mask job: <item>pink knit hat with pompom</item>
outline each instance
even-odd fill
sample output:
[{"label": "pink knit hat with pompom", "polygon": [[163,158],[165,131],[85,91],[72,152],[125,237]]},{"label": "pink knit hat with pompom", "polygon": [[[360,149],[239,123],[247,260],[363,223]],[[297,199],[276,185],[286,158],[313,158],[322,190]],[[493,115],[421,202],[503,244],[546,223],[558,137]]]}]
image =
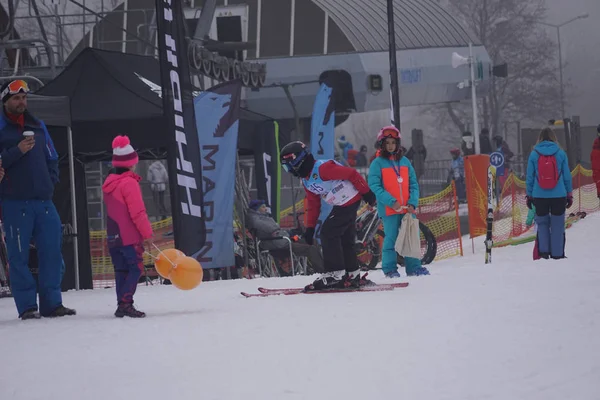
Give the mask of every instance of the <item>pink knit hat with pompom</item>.
[{"label": "pink knit hat with pompom", "polygon": [[131,145],[128,137],[123,135],[115,137],[112,143],[113,153],[112,163],[113,167],[129,168],[137,164],[139,161],[138,155]]}]

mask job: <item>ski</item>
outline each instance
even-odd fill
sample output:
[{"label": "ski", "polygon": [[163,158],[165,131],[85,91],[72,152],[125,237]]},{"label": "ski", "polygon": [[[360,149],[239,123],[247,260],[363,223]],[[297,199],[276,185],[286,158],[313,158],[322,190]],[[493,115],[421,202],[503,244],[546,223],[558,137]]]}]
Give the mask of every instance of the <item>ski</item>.
[{"label": "ski", "polygon": [[488,194],[487,209],[487,229],[485,241],[486,251],[485,260],[485,264],[493,263],[492,262],[493,234],[494,206],[495,201],[496,202],[495,184],[496,178],[496,168],[492,165],[488,166],[487,179],[487,189]]},{"label": "ski", "polygon": [[[316,294],[335,293],[373,292],[386,291],[391,291],[398,287],[405,287],[409,284],[402,286],[394,286],[382,285],[366,286],[358,288],[342,288],[336,289],[316,290],[306,291],[302,288],[276,289],[266,289],[266,292],[256,293],[241,292],[241,295],[248,298],[253,297],[264,297],[280,295]],[[264,290],[266,288],[260,288]]]},{"label": "ski", "polygon": [[[300,292],[304,292],[304,288],[287,288],[273,289],[269,288],[259,287],[258,290],[261,293],[281,293]],[[373,288],[373,287],[380,288],[403,288],[408,286],[410,284],[407,282],[401,282],[399,283],[381,284],[377,284],[370,286],[363,286],[357,289]],[[357,288],[347,288],[356,291]]]}]

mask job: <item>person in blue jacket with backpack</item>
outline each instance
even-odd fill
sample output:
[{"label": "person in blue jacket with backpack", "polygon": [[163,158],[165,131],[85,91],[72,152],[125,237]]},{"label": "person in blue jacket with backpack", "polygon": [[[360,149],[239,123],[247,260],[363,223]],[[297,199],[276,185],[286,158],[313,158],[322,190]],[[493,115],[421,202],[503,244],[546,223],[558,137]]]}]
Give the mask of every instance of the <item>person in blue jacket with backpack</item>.
[{"label": "person in blue jacket with backpack", "polygon": [[572,180],[566,153],[559,147],[554,130],[545,127],[539,134],[538,142],[529,156],[526,181],[527,205],[530,209],[535,205],[536,213],[535,219],[538,229],[539,258],[549,258],[558,259],[565,258],[564,250],[565,238],[565,211],[573,205],[572,188]]}]

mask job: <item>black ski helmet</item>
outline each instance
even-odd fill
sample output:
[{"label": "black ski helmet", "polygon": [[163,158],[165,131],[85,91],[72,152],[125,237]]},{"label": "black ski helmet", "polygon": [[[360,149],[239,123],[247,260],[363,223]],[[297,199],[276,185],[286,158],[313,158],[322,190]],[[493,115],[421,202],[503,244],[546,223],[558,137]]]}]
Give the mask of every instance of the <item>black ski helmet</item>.
[{"label": "black ski helmet", "polygon": [[314,165],[315,160],[305,144],[300,141],[295,141],[289,143],[283,147],[280,153],[280,158],[281,164],[285,171],[290,173],[295,176],[300,177],[308,177]]}]

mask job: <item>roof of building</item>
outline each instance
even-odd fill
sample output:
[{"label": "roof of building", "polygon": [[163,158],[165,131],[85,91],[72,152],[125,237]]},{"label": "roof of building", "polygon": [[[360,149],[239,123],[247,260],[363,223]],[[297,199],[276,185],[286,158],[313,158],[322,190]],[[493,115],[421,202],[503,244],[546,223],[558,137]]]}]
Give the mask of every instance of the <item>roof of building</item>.
[{"label": "roof of building", "polygon": [[[460,47],[468,45],[468,43],[479,44],[479,40],[473,36],[445,9],[433,0],[394,0],[395,33],[397,50],[437,47]],[[311,0],[326,12],[338,26],[358,52],[381,51],[388,51],[387,9],[386,0]]]}]

